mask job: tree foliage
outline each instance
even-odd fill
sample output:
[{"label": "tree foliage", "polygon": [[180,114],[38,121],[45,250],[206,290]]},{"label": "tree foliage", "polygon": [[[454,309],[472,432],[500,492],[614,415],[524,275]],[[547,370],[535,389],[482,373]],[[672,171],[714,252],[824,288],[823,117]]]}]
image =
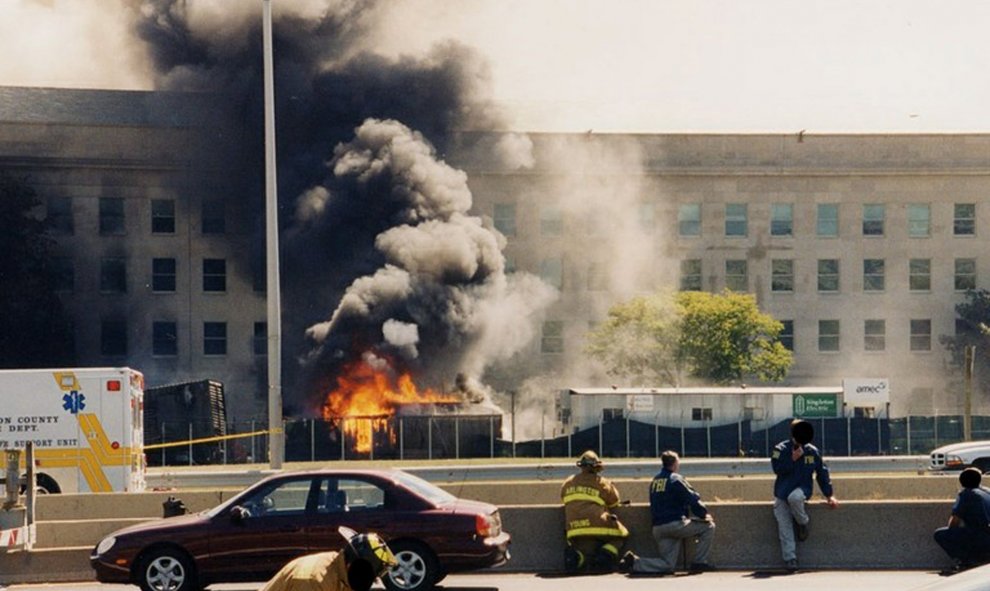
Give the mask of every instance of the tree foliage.
[{"label": "tree foliage", "polygon": [[32,212],[39,204],[34,190],[23,180],[0,172],[0,367],[11,368],[52,367],[70,365],[74,361],[71,328],[55,290],[55,278],[51,255],[52,241],[47,235],[44,221],[38,219]]},{"label": "tree foliage", "polygon": [[630,380],[635,385],[679,385],[684,374],[721,385],[747,379],[778,381],[784,378],[793,361],[792,353],[783,346],[778,337],[783,325],[769,315],[760,312],[753,296],[726,291],[723,295],[700,292],[682,292],[672,295],[657,294],[638,297],[612,307],[605,322],[589,334],[588,352],[604,364],[609,374]]},{"label": "tree foliage", "polygon": [[966,346],[974,346],[976,351],[974,367],[975,372],[980,378],[977,383],[984,384],[983,389],[989,388],[986,384],[990,381],[990,363],[986,360],[990,359],[990,291],[983,289],[966,291],[966,301],[957,304],[955,308],[958,318],[955,334],[951,335],[941,335],[940,341],[952,355],[953,362],[961,366],[964,362],[965,350]]}]

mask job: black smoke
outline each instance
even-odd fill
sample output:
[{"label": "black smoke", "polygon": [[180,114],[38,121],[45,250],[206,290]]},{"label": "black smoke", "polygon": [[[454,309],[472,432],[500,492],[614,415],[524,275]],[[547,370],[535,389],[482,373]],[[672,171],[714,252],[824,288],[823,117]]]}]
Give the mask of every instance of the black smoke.
[{"label": "black smoke", "polygon": [[[442,163],[452,132],[461,128],[498,129],[500,120],[489,99],[490,73],[484,59],[470,48],[453,41],[439,43],[423,55],[388,57],[369,49],[376,18],[387,2],[304,2],[306,10],[283,9],[274,13],[274,44],[280,224],[282,228],[283,351],[286,359],[287,404],[312,410],[312,397],[343,364],[369,352],[395,359],[437,382],[481,378],[488,360],[508,358],[532,337],[534,317],[549,300],[550,291],[533,278],[506,279],[498,233],[467,213],[472,203],[464,174]],[[210,0],[145,0],[137,21],[139,35],[148,43],[162,89],[213,92],[243,124],[247,172],[231,191],[248,196],[238,201],[258,218],[258,265],[262,264],[263,124],[261,3],[246,2],[250,10],[225,3],[226,13],[204,11]]]}]

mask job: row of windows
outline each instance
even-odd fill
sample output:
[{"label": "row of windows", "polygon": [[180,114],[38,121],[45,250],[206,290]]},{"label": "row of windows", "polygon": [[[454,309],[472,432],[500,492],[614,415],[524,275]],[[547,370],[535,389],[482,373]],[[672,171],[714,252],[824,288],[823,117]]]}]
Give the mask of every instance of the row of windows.
[{"label": "row of windows", "polygon": [[[126,293],[128,284],[127,275],[127,259],[123,257],[101,257],[100,262],[99,290],[104,293]],[[159,293],[172,293],[176,291],[177,275],[177,262],[175,258],[151,258],[151,291]],[[202,292],[218,293],[227,292],[227,260],[222,258],[203,258],[202,263]],[[55,269],[56,289],[63,291],[73,291],[75,287],[75,269],[74,260],[69,257],[55,257],[53,261]]]},{"label": "row of windows", "polygon": [[[906,228],[908,237],[921,238],[932,236],[932,206],[926,202],[906,205]],[[749,235],[749,203],[726,203],[724,207],[724,236],[729,237],[745,237]],[[791,203],[772,203],[770,207],[770,236],[793,237],[795,233],[795,205]],[[862,205],[861,218],[861,231],[863,236],[882,237],[887,233],[887,205],[880,203]],[[840,229],[840,203],[823,203],[816,205],[815,233],[820,237],[838,237]],[[690,203],[679,206],[677,222],[678,234],[683,237],[696,237],[702,234],[702,203]],[[976,232],[976,203],[954,203],[952,211],[952,231],[954,236],[973,236]],[[504,236],[514,237],[517,232],[516,205],[511,203],[495,203],[493,209],[493,223]],[[541,236],[558,236],[564,233],[564,213],[559,207],[543,207],[539,213],[539,230]],[[651,232],[655,225],[655,204],[640,204],[637,215],[641,231]],[[598,212],[588,215],[586,232],[593,234],[607,222]]]},{"label": "row of windows", "polygon": [[[914,238],[930,237],[932,227],[932,204],[918,203],[906,205],[906,220],[907,236]],[[747,203],[726,203],[724,207],[724,236],[729,237],[746,237],[749,233],[749,211]],[[881,237],[887,233],[887,209],[884,203],[862,204],[861,217],[861,232],[863,236]],[[772,203],[770,207],[770,236],[794,237],[795,206],[791,203]],[[815,234],[820,237],[838,237],[840,229],[839,203],[822,203],[816,205]],[[953,236],[973,236],[976,230],[976,203],[955,203],[953,207],[952,222]],[[685,237],[700,236],[702,227],[702,206],[698,203],[680,205],[678,216],[678,235]]]},{"label": "row of windows", "polygon": [[[109,319],[101,321],[101,354],[105,356],[125,356],[129,354],[127,321],[119,319]],[[179,334],[178,323],[171,321],[152,321],[151,344],[152,356],[169,357],[179,355],[178,338]],[[203,322],[202,354],[208,356],[223,356],[227,354],[228,346],[228,324],[224,322]],[[255,322],[253,328],[252,350],[255,355],[267,355],[267,322]]]},{"label": "row of windows", "polygon": [[[122,235],[126,233],[125,199],[121,198],[99,198],[98,213],[99,235]],[[71,235],[75,233],[75,221],[71,197],[48,197],[46,221],[54,234]],[[174,234],[176,230],[176,205],[174,199],[151,199],[150,229],[152,234]],[[201,212],[201,232],[206,235],[213,234],[224,234],[226,230],[226,213],[225,202],[221,199],[208,199],[202,201]]]},{"label": "row of windows", "polygon": [[[908,260],[907,275],[909,291],[927,292],[931,290],[933,268],[931,258],[918,258]],[[771,259],[771,292],[795,292],[795,261],[791,259]],[[839,292],[841,288],[840,259],[817,259],[817,290],[824,293]],[[886,290],[886,259],[862,259],[862,283],[864,292],[877,292]],[[953,267],[953,286],[956,291],[977,289],[976,258],[956,258]],[[747,259],[725,260],[725,286],[734,291],[745,292],[749,290],[749,265]],[[703,270],[701,258],[681,261],[680,288],[684,291],[702,291]]]},{"label": "row of windows", "polygon": [[[841,339],[840,320],[835,319],[818,320],[817,350],[821,352],[840,352]],[[932,350],[932,319],[909,319],[909,350],[919,352]],[[887,347],[886,331],[887,323],[885,319],[869,319],[864,321],[863,334],[863,351],[885,351]],[[564,349],[564,321],[545,321],[542,326],[541,353],[562,353]],[[793,320],[782,320],[783,328],[779,336],[781,343],[790,350],[794,351],[795,334]]]}]

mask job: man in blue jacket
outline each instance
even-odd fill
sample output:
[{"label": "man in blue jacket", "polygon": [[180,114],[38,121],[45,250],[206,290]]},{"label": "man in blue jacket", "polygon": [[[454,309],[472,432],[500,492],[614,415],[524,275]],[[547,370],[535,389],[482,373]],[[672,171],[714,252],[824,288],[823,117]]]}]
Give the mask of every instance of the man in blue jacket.
[{"label": "man in blue jacket", "polygon": [[978,468],[967,468],[960,473],[959,480],[962,488],[953,506],[948,526],[935,530],[934,539],[945,551],[949,556],[957,561],[956,569],[963,570],[984,563],[990,558],[990,490],[981,486],[982,474]]},{"label": "man in blue jacket", "polygon": [[672,574],[677,560],[681,539],[692,538],[697,540],[694,559],[688,570],[695,573],[713,570],[708,560],[712,545],[715,527],[714,520],[699,495],[679,473],[679,457],[674,451],[666,451],[661,454],[662,469],[653,479],[650,486],[650,504],[653,528],[652,532],[659,549],[659,558],[644,558],[627,551],[620,563],[620,571],[635,573]]},{"label": "man in blue jacket", "polygon": [[834,509],[839,505],[834,496],[828,469],[819,451],[811,442],[814,436],[814,427],[807,421],[796,419],[790,424],[791,438],[776,445],[771,454],[771,464],[776,477],[774,485],[774,513],[778,526],[778,531],[782,554],[786,569],[793,572],[798,568],[795,537],[800,541],[807,539],[809,519],[805,506],[806,501],[811,498],[813,491],[812,475],[814,475],[829,507]]}]

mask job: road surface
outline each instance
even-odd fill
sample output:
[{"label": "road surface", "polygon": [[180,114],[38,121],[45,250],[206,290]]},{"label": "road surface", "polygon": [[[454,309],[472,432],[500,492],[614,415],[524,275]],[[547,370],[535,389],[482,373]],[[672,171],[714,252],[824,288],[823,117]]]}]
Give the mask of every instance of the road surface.
[{"label": "road surface", "polygon": [[[660,586],[666,591],[792,591],[834,591],[841,589],[879,591],[902,591],[915,589],[937,582],[948,582],[960,576],[944,577],[933,571],[823,571],[799,572],[791,575],[766,571],[722,571],[695,575],[680,574],[673,577],[655,578],[651,577],[633,578],[618,574],[572,577],[550,575],[482,573],[449,576],[438,586],[438,591],[599,591],[603,588],[625,591],[656,591]],[[138,587],[125,585],[102,585],[94,583],[47,584],[0,586],[5,591],[137,591]],[[257,591],[261,584],[224,584],[209,587],[214,591]]]}]

